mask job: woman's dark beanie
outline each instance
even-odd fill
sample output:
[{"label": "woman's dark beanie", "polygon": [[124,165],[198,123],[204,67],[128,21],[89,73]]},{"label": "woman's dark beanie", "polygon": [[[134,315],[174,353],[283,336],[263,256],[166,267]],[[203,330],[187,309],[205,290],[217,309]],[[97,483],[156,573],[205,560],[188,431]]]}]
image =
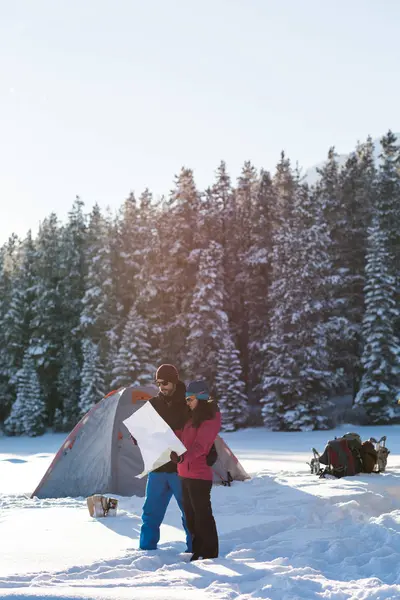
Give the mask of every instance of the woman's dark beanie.
[{"label": "woman's dark beanie", "polygon": [[157,369],[156,376],[156,380],[165,380],[174,384],[178,383],[179,379],[179,375],[178,371],[174,365],[170,364],[163,364]]}]

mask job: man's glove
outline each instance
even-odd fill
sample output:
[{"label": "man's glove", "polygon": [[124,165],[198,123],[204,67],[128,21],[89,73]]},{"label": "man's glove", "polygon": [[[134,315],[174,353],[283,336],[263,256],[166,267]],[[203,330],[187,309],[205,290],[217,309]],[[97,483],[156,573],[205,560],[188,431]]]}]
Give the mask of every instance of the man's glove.
[{"label": "man's glove", "polygon": [[183,457],[182,455],[180,456],[174,451],[173,450],[170,454],[170,460],[175,463],[180,463],[183,461]]}]

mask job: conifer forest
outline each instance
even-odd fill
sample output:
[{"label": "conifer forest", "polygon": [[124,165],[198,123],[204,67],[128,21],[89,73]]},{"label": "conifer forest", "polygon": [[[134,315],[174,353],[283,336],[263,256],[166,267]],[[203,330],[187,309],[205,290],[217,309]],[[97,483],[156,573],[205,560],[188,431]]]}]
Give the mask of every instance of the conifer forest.
[{"label": "conifer forest", "polygon": [[331,148],[316,181],[311,184],[283,153],[271,173],[245,161],[237,181],[232,180],[225,162],[220,163],[208,188],[198,190],[192,169],[184,167],[175,178],[172,190],[160,198],[153,198],[150,188],[122,200],[118,212],[103,211],[97,204],[88,212],[79,196],[74,200],[64,223],[53,212],[43,220],[35,237],[28,231],[23,240],[12,234],[0,250],[0,426],[6,435],[40,435],[48,429],[68,432],[94,404],[111,390],[134,383],[154,383],[155,369],[163,362],[176,364],[184,381],[205,377],[219,403],[226,432],[256,424],[274,430],[330,429],[335,397],[346,394],[352,397],[354,411],[371,424],[399,422],[400,372],[400,148],[396,136],[390,131],[382,138],[378,159],[371,138],[358,145],[343,164]]}]

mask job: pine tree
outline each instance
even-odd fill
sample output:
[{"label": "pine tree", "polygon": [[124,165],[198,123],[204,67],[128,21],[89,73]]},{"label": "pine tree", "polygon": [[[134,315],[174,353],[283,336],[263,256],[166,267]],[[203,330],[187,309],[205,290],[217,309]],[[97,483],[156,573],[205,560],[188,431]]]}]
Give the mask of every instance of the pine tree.
[{"label": "pine tree", "polygon": [[210,242],[208,247],[201,251],[196,283],[188,319],[187,353],[184,367],[189,379],[206,379],[215,390],[222,415],[224,430],[233,430],[243,425],[247,417],[247,399],[238,349],[236,347],[230,330],[228,317],[224,309],[223,249],[217,242]]},{"label": "pine tree", "polygon": [[237,255],[231,245],[235,242],[236,212],[236,204],[235,193],[232,187],[230,178],[226,169],[226,165],[223,160],[217,170],[216,176],[216,181],[206,195],[206,213],[204,233],[206,241],[214,241],[222,245],[223,255],[224,291],[225,295],[224,302],[224,308],[231,314],[231,297],[235,279],[235,267],[230,257]]},{"label": "pine tree", "polygon": [[[370,137],[366,143],[358,146],[356,151],[350,155],[339,175],[338,184],[344,214],[343,225],[343,231],[347,234],[342,236],[340,243],[340,257],[338,261],[341,283],[339,296],[341,301],[331,321],[335,346],[335,356],[333,364],[343,369],[343,383],[351,389],[354,398],[358,390],[361,374],[360,356],[362,343],[361,338],[362,321],[364,310],[364,276],[367,240],[367,230],[371,223],[372,213],[372,207],[375,201],[375,176],[376,172],[373,153],[374,147]],[[347,335],[342,337],[343,324]]]},{"label": "pine tree", "polygon": [[[224,261],[226,256],[229,231],[229,224],[231,220],[233,205],[233,192],[230,178],[224,161],[221,162],[216,172],[216,181],[206,192],[204,200],[204,209],[205,213],[204,222],[204,236],[209,241],[214,241],[218,243],[222,246],[224,253]],[[228,265],[224,263],[224,271]]]},{"label": "pine tree", "polygon": [[149,333],[147,324],[145,320],[138,312],[135,304],[132,305],[123,333],[120,347],[112,373],[114,378],[111,383],[111,389],[117,389],[131,384],[144,385],[149,384],[154,380],[155,366],[151,361],[151,347],[149,343]]},{"label": "pine tree", "polygon": [[203,378],[213,382],[216,372],[217,358],[221,343],[221,332],[227,317],[223,309],[224,305],[224,293],[223,288],[224,282],[222,264],[222,247],[215,242],[210,242],[209,247],[201,251],[196,283],[192,296],[192,301],[187,317],[188,322],[187,326],[188,334],[186,342],[187,353],[184,363],[184,368],[190,379]]},{"label": "pine tree", "polygon": [[[400,191],[400,146],[394,134],[390,131],[381,140],[382,151],[380,155],[380,164],[377,182],[377,209],[381,226],[386,235],[386,245],[388,252],[388,264],[389,272],[395,279],[396,294],[395,296],[396,306],[400,306]],[[395,332],[397,337],[400,337],[400,319],[396,317],[395,324]]]},{"label": "pine tree", "polygon": [[247,294],[249,340],[248,345],[249,360],[248,385],[253,394],[259,395],[259,386],[263,368],[263,357],[262,348],[269,335],[269,318],[270,314],[269,293],[272,277],[272,223],[276,198],[270,174],[262,170],[259,187],[255,200],[253,217],[251,221],[251,226],[248,251],[244,257],[244,262],[248,272],[248,277],[246,282]]},{"label": "pine tree", "polygon": [[181,339],[177,344],[177,340],[173,338],[176,306],[169,280],[169,258],[170,246],[175,237],[168,233],[171,224],[168,215],[168,209],[163,198],[157,206],[157,212],[153,217],[154,229],[149,240],[149,250],[146,254],[146,258],[142,270],[138,275],[138,297],[136,301],[138,311],[147,321],[149,332],[149,340],[152,350],[152,364],[171,363],[180,364],[176,353],[182,352]]},{"label": "pine tree", "polygon": [[276,196],[275,208],[273,218],[271,267],[272,267],[271,284],[269,291],[269,301],[271,309],[269,321],[269,335],[262,347],[263,353],[263,369],[260,386],[263,392],[261,399],[262,407],[262,413],[265,425],[275,429],[284,429],[286,425],[284,417],[287,391],[291,379],[286,377],[286,373],[290,373],[293,362],[290,357],[290,320],[293,303],[291,293],[293,283],[292,274],[289,270],[289,259],[293,253],[294,240],[292,236],[293,228],[292,216],[294,200],[295,180],[290,163],[282,153],[273,182]]},{"label": "pine tree", "polygon": [[36,249],[30,232],[28,232],[27,237],[17,246],[12,242],[8,256],[12,265],[10,297],[8,309],[3,318],[3,333],[5,338],[4,342],[6,347],[8,368],[7,373],[9,394],[15,398],[17,382],[17,374],[22,365],[24,355],[30,346],[33,329],[34,305],[37,293],[36,259]]},{"label": "pine tree", "polygon": [[232,328],[240,354],[244,380],[247,384],[249,379],[250,361],[249,351],[250,343],[249,322],[251,318],[250,313],[253,300],[251,293],[251,275],[249,267],[249,260],[251,252],[253,219],[255,219],[255,212],[259,185],[256,168],[247,160],[237,181],[237,187],[235,191],[235,201],[233,218],[230,224],[229,234],[229,256],[237,256],[238,260],[232,263],[228,270],[234,269],[234,273],[230,273],[228,278],[231,285],[227,293],[229,299],[228,312]]},{"label": "pine tree", "polygon": [[80,365],[72,347],[67,343],[61,356],[61,362],[62,366],[58,375],[57,384],[59,403],[54,419],[53,428],[56,431],[71,431],[78,421],[79,417],[79,409],[78,409],[80,386]]},{"label": "pine tree", "polygon": [[292,312],[289,329],[293,334],[290,352],[295,359],[296,365],[292,373],[297,380],[294,414],[289,410],[285,416],[286,424],[295,429],[326,429],[329,425],[329,411],[331,407],[328,401],[329,396],[337,387],[338,374],[331,367],[330,340],[330,328],[329,315],[334,311],[335,301],[332,291],[335,278],[329,254],[330,239],[325,220],[317,199],[305,186],[300,186],[295,196],[293,215],[294,246],[291,261],[292,282],[295,286],[292,290]]},{"label": "pine tree", "polygon": [[[157,203],[153,202],[151,192],[147,189],[140,195],[138,204],[133,196],[126,202],[122,221],[119,225],[120,234],[115,238],[121,238],[117,247],[119,255],[115,264],[113,262],[113,276],[117,273],[120,280],[117,293],[118,303],[123,306],[119,313],[117,328],[118,347],[113,366],[113,369],[117,360],[123,333],[129,319],[129,312],[133,305],[146,323],[147,331],[147,342],[152,350],[153,359],[155,354],[153,348],[159,341],[156,334],[160,317],[158,307],[159,300],[157,282],[160,264],[157,250],[156,217]],[[115,387],[115,376],[113,372],[113,380],[112,387]],[[122,372],[126,374],[126,364]]]},{"label": "pine tree", "polygon": [[101,361],[100,353],[98,345],[88,338],[83,341],[83,365],[81,373],[81,391],[78,405],[79,409],[79,417],[87,413],[90,409],[95,404],[103,398],[106,392],[106,388],[104,378],[104,367]]},{"label": "pine tree", "polygon": [[36,284],[36,294],[33,307],[31,350],[35,355],[35,363],[38,369],[42,392],[45,399],[50,425],[59,400],[56,382],[61,365],[60,356],[62,350],[63,328],[62,296],[60,287],[61,283],[61,246],[60,231],[56,215],[52,213],[49,218],[45,219],[40,227],[38,236],[35,242],[36,249],[35,262]]},{"label": "pine tree", "polygon": [[159,275],[157,283],[158,293],[161,303],[159,307],[162,318],[160,322],[159,343],[162,355],[168,358],[168,362],[182,364],[185,354],[185,341],[187,334],[185,316],[188,312],[195,283],[195,275],[197,271],[198,251],[204,243],[200,236],[199,225],[201,202],[201,198],[194,181],[193,172],[189,169],[183,168],[176,179],[174,189],[171,193],[168,202],[161,211],[157,220],[157,231],[159,238]]},{"label": "pine tree", "polygon": [[387,241],[389,265],[393,273],[398,273],[398,266],[400,263],[400,161],[400,145],[397,144],[397,138],[390,130],[387,135],[383,137],[381,141],[382,151],[380,158],[381,162],[378,177],[378,208],[380,216],[381,225],[384,231],[387,232]]},{"label": "pine tree", "polygon": [[122,323],[124,323],[132,304],[136,299],[137,295],[136,284],[136,278],[141,266],[139,258],[143,241],[139,231],[139,210],[137,201],[134,193],[131,193],[124,203],[117,220],[115,227],[115,233],[113,247],[114,252],[113,261],[113,275],[116,280],[118,301],[122,304],[121,317]]},{"label": "pine tree", "polygon": [[80,372],[82,368],[82,331],[80,325],[87,272],[86,252],[87,240],[87,225],[83,201],[77,196],[68,215],[68,221],[61,231],[60,252],[60,273],[61,277],[59,285],[61,304],[62,320],[60,336],[62,340],[61,367],[57,377],[58,403],[53,425],[56,430],[67,431],[71,429],[70,424],[75,424],[79,414],[78,403],[80,392]]},{"label": "pine tree", "polygon": [[235,346],[227,321],[225,322],[224,332],[220,340],[220,346],[218,354],[215,381],[214,385],[219,407],[221,412],[222,428],[225,431],[233,431],[246,424],[248,413],[248,404],[238,350]]},{"label": "pine tree", "polygon": [[45,411],[46,409],[33,359],[27,350],[23,359],[22,367],[18,373],[17,380],[17,395],[10,414],[5,423],[5,430],[8,435],[21,435],[25,434],[32,437],[42,435],[45,431],[46,416]]},{"label": "pine tree", "polygon": [[69,343],[74,349],[77,356],[79,356],[81,339],[79,326],[82,309],[82,301],[85,290],[85,279],[87,275],[87,266],[85,257],[87,232],[86,218],[83,212],[84,202],[77,196],[68,215],[68,221],[61,232],[60,268],[61,280],[59,286],[62,303],[62,308],[64,331],[64,337],[70,335]]},{"label": "pine tree", "polygon": [[281,221],[274,231],[273,274],[270,297],[271,308],[270,335],[265,345],[266,365],[263,380],[264,397],[262,414],[266,425],[279,430],[295,430],[326,429],[328,425],[328,394],[336,380],[329,368],[330,356],[328,348],[327,322],[331,305],[329,293],[332,283],[332,271],[327,249],[330,243],[320,205],[305,186],[300,186],[296,177],[287,164],[286,178],[282,169],[277,186],[277,195],[283,193],[285,197],[280,199]]},{"label": "pine tree", "polygon": [[375,424],[392,423],[395,417],[395,399],[400,387],[400,348],[399,341],[394,332],[394,320],[399,317],[399,309],[395,303],[395,280],[390,271],[390,264],[391,254],[387,248],[388,242],[387,235],[376,217],[374,223],[369,232],[369,245],[366,268],[365,300],[366,308],[363,323],[363,331],[364,347],[362,356],[363,374],[359,391],[355,400],[356,406],[362,406],[365,410],[370,423]]},{"label": "pine tree", "polygon": [[2,422],[9,413],[14,396],[13,391],[13,387],[9,382],[14,378],[15,370],[12,360],[12,355],[7,345],[10,336],[7,330],[7,316],[10,310],[12,295],[12,278],[14,266],[14,258],[17,242],[16,237],[12,236],[7,244],[0,249],[0,422]]},{"label": "pine tree", "polygon": [[104,218],[98,206],[95,205],[90,216],[87,239],[87,259],[88,269],[85,281],[85,292],[82,302],[82,312],[80,318],[80,330],[83,341],[89,340],[96,348],[98,359],[105,370],[103,374],[104,384],[108,387],[111,381],[112,376],[111,372],[114,355],[112,351],[116,346],[114,342],[114,332],[118,318],[118,304],[112,271],[112,263],[110,222]]},{"label": "pine tree", "polygon": [[[334,148],[330,148],[328,155],[328,159],[323,168],[319,170],[321,178],[316,188],[317,199],[322,209],[330,241],[328,249],[331,263],[333,276],[331,292],[334,300],[329,321],[330,332],[329,332],[331,351],[331,370],[339,374],[337,379],[338,385],[337,392],[347,392],[354,388],[355,371],[357,367],[357,358],[354,354],[357,333],[359,325],[349,318],[345,308],[349,305],[348,292],[353,283],[350,273],[348,260],[344,256],[349,243],[348,236],[352,234],[348,230],[348,222],[345,203],[345,196],[341,187],[341,173]],[[346,182],[342,182],[346,187]]]}]

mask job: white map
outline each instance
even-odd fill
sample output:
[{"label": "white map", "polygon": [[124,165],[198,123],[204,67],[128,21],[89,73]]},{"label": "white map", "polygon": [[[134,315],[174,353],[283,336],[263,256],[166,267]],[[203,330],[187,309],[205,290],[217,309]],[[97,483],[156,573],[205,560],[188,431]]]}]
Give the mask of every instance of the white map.
[{"label": "white map", "polygon": [[143,406],[123,422],[131,434],[136,440],[141,452],[144,463],[144,471],[136,477],[142,478],[149,472],[154,470],[170,461],[170,454],[173,450],[179,455],[183,454],[186,450],[185,446],[180,441],[166,422],[159,415],[150,402],[146,402]]}]

